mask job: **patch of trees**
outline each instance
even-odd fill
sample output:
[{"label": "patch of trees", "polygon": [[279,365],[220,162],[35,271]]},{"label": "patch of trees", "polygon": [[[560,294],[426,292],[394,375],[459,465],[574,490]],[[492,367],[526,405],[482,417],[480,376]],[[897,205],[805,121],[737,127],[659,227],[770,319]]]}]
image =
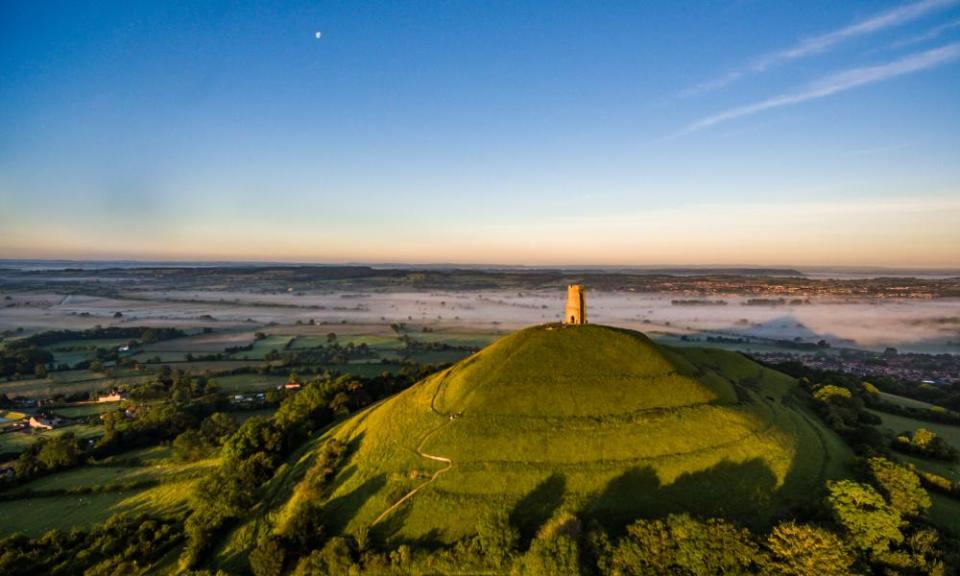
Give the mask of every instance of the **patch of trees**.
[{"label": "patch of trees", "polygon": [[423,341],[412,338],[406,334],[402,334],[399,338],[403,343],[403,347],[400,351],[403,356],[410,356],[418,353],[436,351],[451,351],[476,352],[478,348],[469,346],[453,345],[445,342],[435,341]]},{"label": "patch of trees", "polygon": [[8,344],[29,347],[49,346],[58,342],[78,340],[123,339],[137,339],[144,343],[149,343],[187,336],[185,332],[177,328],[161,327],[148,328],[142,327],[96,327],[91,329],[81,330],[59,330],[45,331]]},{"label": "patch of trees", "polygon": [[386,549],[362,531],[356,536],[305,539],[302,547],[292,547],[281,532],[261,541],[248,558],[254,576],[333,574],[410,574],[485,573],[518,576],[589,575],[644,576],[650,574],[702,575],[711,574],[754,574],[766,576],[842,576],[873,573],[886,574],[942,575],[956,563],[956,543],[925,523],[923,517],[931,504],[914,471],[879,457],[862,462],[864,480],[829,482],[822,505],[810,512],[812,521],[782,520],[765,533],[755,533],[725,518],[698,518],[685,514],[636,519],[621,535],[612,536],[593,520],[584,523],[576,514],[562,506],[540,526],[534,538],[526,545],[504,511],[491,511],[479,520],[474,534],[451,545],[427,547],[409,543]]},{"label": "patch of trees", "polygon": [[337,364],[346,364],[352,360],[363,359],[377,359],[377,354],[365,343],[355,344],[351,342],[342,345],[334,341],[324,346],[280,352],[276,350],[272,350],[265,355],[265,361],[282,361],[283,365],[294,366],[303,366]]},{"label": "patch of trees", "polygon": [[7,343],[4,348],[0,349],[0,377],[8,378],[16,376],[34,376],[41,377],[46,376],[46,365],[54,362],[54,356],[47,350],[41,348],[18,346],[16,342]]},{"label": "patch of trees", "polygon": [[[57,436],[42,437],[23,451],[14,463],[15,478],[18,483],[38,476],[74,466],[81,462],[85,451],[81,441],[72,433],[68,432]],[[8,485],[13,481],[7,480]]]},{"label": "patch of trees", "polygon": [[183,539],[182,527],[176,520],[149,516],[129,516],[116,515],[91,530],[51,531],[38,538],[16,535],[0,540],[0,574],[11,576],[45,574],[53,576],[83,574],[89,576],[138,574],[157,560]]},{"label": "patch of trees", "polygon": [[960,426],[960,414],[949,412],[941,408],[927,408],[908,406],[898,404],[884,400],[878,395],[873,395],[869,397],[868,404],[870,408],[878,411],[931,422],[951,425]]},{"label": "patch of trees", "polygon": [[221,412],[215,412],[203,420],[198,428],[190,428],[176,437],[172,443],[173,456],[175,460],[183,462],[192,462],[208,457],[220,446],[237,430],[238,426],[235,418],[229,414]]},{"label": "patch of trees", "polygon": [[212,544],[217,535],[233,521],[241,517],[257,502],[261,486],[270,479],[286,457],[310,435],[331,423],[336,418],[345,415],[369,402],[362,382],[344,377],[333,380],[310,382],[298,392],[286,398],[272,418],[254,417],[244,422],[236,432],[227,439],[221,452],[222,462],[210,475],[199,483],[191,502],[192,512],[186,523],[188,541],[181,560],[183,567],[192,568]]}]

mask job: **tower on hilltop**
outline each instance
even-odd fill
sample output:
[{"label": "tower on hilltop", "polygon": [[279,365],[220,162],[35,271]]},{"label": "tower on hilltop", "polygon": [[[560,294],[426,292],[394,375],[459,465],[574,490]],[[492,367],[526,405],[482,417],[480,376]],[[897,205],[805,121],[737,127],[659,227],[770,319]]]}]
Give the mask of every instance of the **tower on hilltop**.
[{"label": "tower on hilltop", "polygon": [[568,286],[567,300],[563,323],[566,325],[580,325],[588,323],[587,322],[585,295],[585,290],[583,286],[579,284],[573,284]]}]

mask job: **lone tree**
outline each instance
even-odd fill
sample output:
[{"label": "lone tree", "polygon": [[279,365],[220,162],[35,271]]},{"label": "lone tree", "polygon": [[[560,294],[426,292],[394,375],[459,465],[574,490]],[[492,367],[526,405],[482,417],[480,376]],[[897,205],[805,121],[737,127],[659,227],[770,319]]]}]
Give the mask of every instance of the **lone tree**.
[{"label": "lone tree", "polygon": [[817,574],[821,576],[845,576],[850,574],[849,567],[854,563],[854,558],[839,536],[825,529],[813,525],[799,524],[792,521],[776,525],[768,537],[766,544],[770,554],[766,573],[781,576],[805,576],[811,574]]}]

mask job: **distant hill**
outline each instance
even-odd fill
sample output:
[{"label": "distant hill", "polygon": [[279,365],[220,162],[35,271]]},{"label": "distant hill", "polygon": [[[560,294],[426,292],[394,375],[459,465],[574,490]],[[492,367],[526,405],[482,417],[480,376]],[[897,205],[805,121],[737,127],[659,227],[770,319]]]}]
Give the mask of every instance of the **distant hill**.
[{"label": "distant hill", "polygon": [[843,476],[849,455],[846,445],[802,407],[791,378],[763,367],[738,354],[718,350],[664,347],[637,332],[595,325],[568,327],[544,324],[508,335],[472,356],[396,395],[355,415],[309,443],[274,481],[264,509],[233,533],[220,560],[239,557],[269,523],[278,528],[302,505],[295,486],[327,440],[335,437],[349,444],[349,454],[322,499],[327,533],[356,533],[369,526],[373,535],[391,541],[450,542],[471,533],[486,510],[503,508],[527,539],[559,508],[575,511],[587,521],[594,519],[615,532],[639,515],[653,516],[679,511],[736,518],[749,525],[763,525],[782,510],[818,497],[826,479]]}]

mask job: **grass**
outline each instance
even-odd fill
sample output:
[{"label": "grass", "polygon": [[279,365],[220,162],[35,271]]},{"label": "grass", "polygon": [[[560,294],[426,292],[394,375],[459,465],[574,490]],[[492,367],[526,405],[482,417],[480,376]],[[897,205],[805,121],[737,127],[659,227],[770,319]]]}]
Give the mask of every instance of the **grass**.
[{"label": "grass", "polygon": [[[908,417],[881,412],[873,411],[882,421],[880,427],[894,434],[907,431],[912,432],[919,428],[925,428],[944,438],[952,446],[960,448],[960,427],[914,419]],[[897,458],[914,465],[919,469],[935,473],[956,482],[960,482],[960,464],[953,462],[923,458],[906,454],[897,453]],[[960,533],[960,502],[943,496],[934,497],[934,506],[931,512],[931,518],[940,525],[946,526]]]},{"label": "grass", "polygon": [[100,391],[123,385],[148,381],[155,378],[154,374],[124,370],[116,371],[111,378],[104,374],[85,370],[69,370],[71,371],[52,372],[45,378],[37,378],[25,380],[18,380],[0,383],[0,392],[12,397],[41,398],[47,398],[59,394],[67,395],[76,393]]},{"label": "grass", "polygon": [[162,515],[176,514],[186,510],[189,494],[195,480],[183,480],[148,488],[91,494],[25,498],[0,502],[0,516],[13,520],[0,524],[0,537],[18,533],[36,537],[52,529],[67,530],[73,528],[82,528],[104,521],[116,513],[148,513]]},{"label": "grass", "polygon": [[65,363],[71,366],[79,362],[91,360],[97,348],[110,350],[115,349],[128,343],[131,339],[98,339],[96,340],[74,340],[59,342],[46,347],[53,355],[55,364]]},{"label": "grass", "polygon": [[248,374],[238,374],[240,375],[218,376],[214,378],[216,382],[225,392],[234,393],[257,391],[264,391],[286,383],[288,379],[286,376],[272,375]]},{"label": "grass", "polygon": [[[346,420],[296,455],[275,479],[270,505],[230,538],[221,559],[241,558],[255,541],[296,511],[292,488],[315,455],[314,447],[335,436],[351,447],[324,503],[325,526],[330,534],[358,532],[415,487],[425,487],[373,529],[377,537],[396,542],[428,538],[447,543],[473,531],[481,514],[500,507],[512,516],[528,538],[552,511],[564,505],[615,530],[639,514],[656,515],[677,511],[733,517],[749,524],[763,525],[789,506],[818,498],[826,479],[846,476],[850,452],[841,440],[799,404],[793,379],[757,365],[740,355],[721,351],[659,347],[638,333],[594,326],[571,329],[529,329],[510,335],[470,358]],[[422,457],[418,452],[452,459],[452,467],[424,486],[446,463]]]},{"label": "grass", "polygon": [[10,491],[15,494],[30,491],[66,490],[92,486],[108,486],[112,484],[135,482],[152,482],[172,483],[192,477],[209,470],[218,462],[215,458],[189,463],[176,463],[165,458],[158,460],[149,460],[133,466],[109,465],[88,465],[37,479]]},{"label": "grass", "polygon": [[287,335],[271,335],[259,340],[255,341],[251,350],[238,352],[231,355],[232,358],[243,360],[264,360],[266,355],[272,351],[284,352],[286,346],[293,338],[293,336]]},{"label": "grass", "polygon": [[103,426],[80,424],[39,432],[28,430],[0,434],[0,454],[19,453],[43,437],[52,437],[71,432],[81,439],[89,439],[97,437],[103,434]]},{"label": "grass", "polygon": [[438,342],[456,346],[476,348],[481,348],[490,344],[496,340],[498,336],[487,333],[436,332],[419,333],[410,333],[410,337],[416,341],[429,343]]},{"label": "grass", "polygon": [[94,403],[68,407],[56,408],[53,411],[58,415],[68,418],[81,418],[98,415],[107,412],[115,411],[119,409],[119,403],[115,402],[106,402],[102,403]]},{"label": "grass", "polygon": [[882,399],[892,403],[908,408],[925,409],[929,410],[938,408],[943,411],[944,409],[933,404],[918,400],[904,397],[884,392],[880,392],[879,394]]},{"label": "grass", "polygon": [[[67,529],[86,526],[103,521],[115,513],[148,513],[162,515],[178,514],[186,510],[187,500],[198,476],[216,464],[216,458],[186,464],[178,464],[169,460],[169,449],[153,448],[125,454],[115,459],[139,458],[141,464],[128,466],[110,465],[89,465],[40,478],[21,487],[16,491],[65,490],[91,488],[107,489],[90,494],[66,494],[50,496],[30,496],[0,502],[0,517],[8,519],[0,525],[0,538],[18,532],[30,536],[38,536],[51,529]],[[155,486],[131,489],[111,490],[111,485],[131,482],[157,482]]]},{"label": "grass", "polygon": [[938,526],[946,528],[955,534],[960,534],[960,501],[937,493],[931,493],[932,505],[929,515],[932,522]]},{"label": "grass", "polygon": [[960,448],[960,426],[954,426],[945,424],[910,418],[905,416],[890,414],[884,412],[874,411],[870,412],[881,418],[882,422],[880,426],[894,433],[898,433],[907,431],[912,432],[918,428],[925,428],[944,438],[949,443],[955,447]]}]

